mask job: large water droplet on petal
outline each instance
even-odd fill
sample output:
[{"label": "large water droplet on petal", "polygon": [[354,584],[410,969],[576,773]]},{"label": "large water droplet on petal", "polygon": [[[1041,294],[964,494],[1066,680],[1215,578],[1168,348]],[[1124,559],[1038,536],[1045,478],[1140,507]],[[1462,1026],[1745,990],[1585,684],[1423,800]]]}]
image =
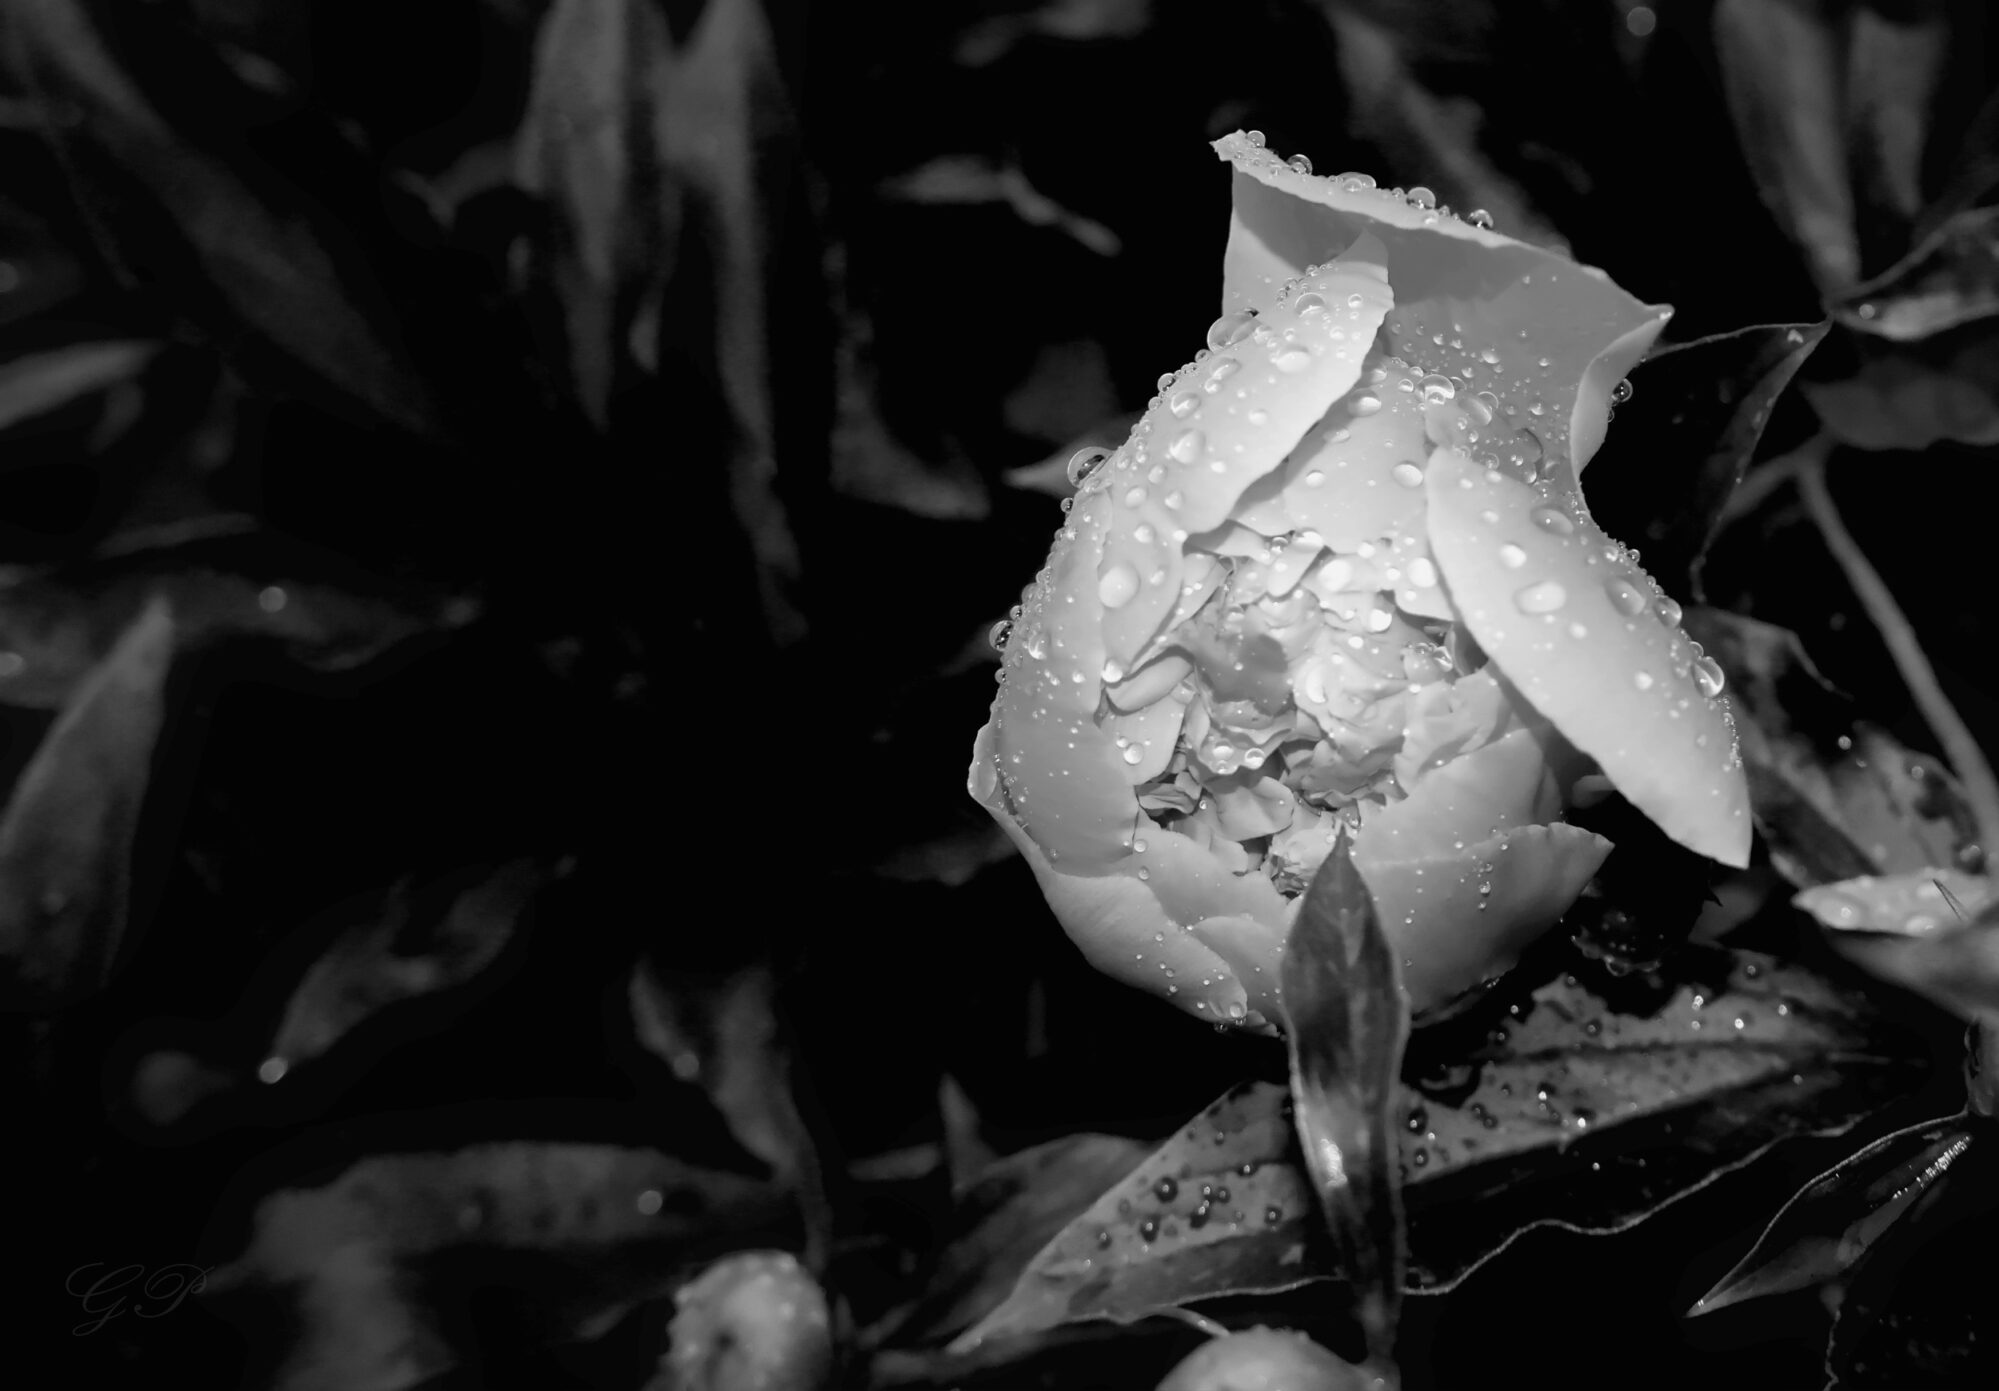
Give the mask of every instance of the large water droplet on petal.
[{"label": "large water droplet on petal", "polygon": [[1406,487],[1413,488],[1421,487],[1424,479],[1424,473],[1421,467],[1411,461],[1404,461],[1396,464],[1390,472],[1396,482]]},{"label": "large water droplet on petal", "polygon": [[1085,479],[1095,472],[1112,453],[1109,449],[1099,446],[1089,446],[1077,451],[1067,463],[1066,476],[1072,487],[1080,487]]},{"label": "large water droplet on petal", "polygon": [[1239,371],[1241,366],[1239,360],[1232,358],[1223,358],[1216,361],[1210,370],[1203,387],[1205,391],[1212,394],[1220,390],[1222,384]]},{"label": "large water droplet on petal", "polygon": [[1254,310],[1240,310],[1217,318],[1209,327],[1206,339],[1209,348],[1218,351],[1234,345],[1249,337],[1256,327],[1256,316]]},{"label": "large water droplet on petal", "polygon": [[1533,521],[1541,529],[1556,535],[1567,536],[1575,531],[1575,522],[1566,512],[1557,507],[1545,506],[1534,509],[1531,515]]},{"label": "large water droplet on petal", "polygon": [[1439,577],[1435,565],[1426,557],[1419,557],[1410,563],[1407,574],[1411,585],[1417,588],[1428,588],[1437,585]]},{"label": "large water droplet on petal", "polygon": [[1451,379],[1443,374],[1431,373],[1424,376],[1417,385],[1424,399],[1430,402],[1449,402],[1456,397],[1456,389]]},{"label": "large water droplet on petal", "polygon": [[1297,296],[1293,303],[1294,312],[1301,316],[1322,312],[1326,307],[1326,301],[1323,295],[1316,292],[1307,292]]},{"label": "large water droplet on petal", "polygon": [[1345,192],[1355,192],[1373,189],[1378,185],[1376,179],[1369,174],[1349,171],[1336,177]]},{"label": "large water droplet on petal", "polygon": [[1703,695],[1710,698],[1719,697],[1726,683],[1725,673],[1712,657],[1702,656],[1693,663],[1693,674],[1697,687]]},{"label": "large water droplet on petal", "polygon": [[1013,628],[1012,620],[1003,619],[994,624],[988,635],[989,642],[994,650],[1003,652]]},{"label": "large water droplet on petal", "polygon": [[1676,626],[1682,621],[1683,611],[1681,605],[1670,597],[1662,594],[1655,602],[1655,613],[1661,622],[1669,626]]},{"label": "large water droplet on petal", "polygon": [[1654,677],[1648,672],[1640,670],[1634,674],[1634,682],[1639,690],[1649,690],[1655,683]]},{"label": "large water droplet on petal", "polygon": [[1405,195],[1408,202],[1420,209],[1433,209],[1436,205],[1436,194],[1426,186],[1414,186],[1409,189]]},{"label": "large water droplet on petal", "polygon": [[1543,614],[1555,612],[1564,606],[1568,596],[1562,585],[1554,580],[1545,580],[1519,590],[1514,596],[1515,606],[1525,614]]},{"label": "large water droplet on petal", "polygon": [[1103,573],[1099,583],[1099,597],[1104,607],[1112,609],[1118,608],[1131,600],[1138,588],[1138,576],[1133,566],[1121,562]]},{"label": "large water droplet on petal", "polygon": [[1301,174],[1311,174],[1312,166],[1308,157],[1302,154],[1294,154],[1287,162],[1288,166],[1295,172]]},{"label": "large water droplet on petal", "polygon": [[1122,756],[1126,764],[1135,765],[1141,762],[1144,757],[1144,752],[1140,745],[1134,744],[1125,749]]},{"label": "large water droplet on petal", "polygon": [[1168,454],[1179,463],[1188,464],[1199,458],[1205,446],[1205,439],[1200,430],[1190,428],[1177,436],[1168,447]]},{"label": "large water droplet on petal", "polygon": [[1465,214],[1465,219],[1469,224],[1482,230],[1490,230],[1494,225],[1494,219],[1491,213],[1484,209],[1475,209]]},{"label": "large water droplet on petal", "polygon": [[1526,552],[1520,546],[1510,543],[1506,543],[1499,548],[1498,556],[1502,564],[1509,568],[1517,569],[1525,564],[1527,557]]},{"label": "large water droplet on petal", "polygon": [[1378,397],[1366,394],[1352,398],[1349,404],[1350,412],[1357,416],[1366,416],[1378,412],[1382,407],[1382,402]]},{"label": "large water droplet on petal", "polygon": [[1302,345],[1292,344],[1280,344],[1271,354],[1272,365],[1280,371],[1288,373],[1304,372],[1312,363],[1312,353]]},{"label": "large water droplet on petal", "polygon": [[1634,617],[1645,609],[1648,600],[1642,592],[1622,578],[1613,578],[1605,583],[1605,592],[1614,609],[1627,617]]},{"label": "large water droplet on petal", "polygon": [[1175,394],[1169,402],[1168,407],[1170,413],[1177,419],[1183,419],[1197,412],[1202,404],[1202,398],[1199,392],[1187,390]]},{"label": "large water droplet on petal", "polygon": [[1612,405],[1624,404],[1633,396],[1633,385],[1627,377],[1619,380],[1613,388],[1609,398]]}]

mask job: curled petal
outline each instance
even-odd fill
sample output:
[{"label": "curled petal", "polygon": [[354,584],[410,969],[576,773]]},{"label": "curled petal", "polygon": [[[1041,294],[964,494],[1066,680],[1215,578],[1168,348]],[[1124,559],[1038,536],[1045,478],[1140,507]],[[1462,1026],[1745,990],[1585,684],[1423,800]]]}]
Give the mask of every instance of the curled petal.
[{"label": "curled petal", "polygon": [[1654,582],[1596,525],[1564,471],[1533,487],[1497,470],[1480,469],[1456,450],[1438,449],[1431,461],[1428,482],[1430,540],[1451,597],[1465,624],[1502,674],[1576,747],[1596,760],[1621,792],[1670,836],[1695,851],[1736,867],[1747,865],[1750,836],[1747,789],[1728,705],[1720,697],[1720,672],[1686,635]]},{"label": "curled petal", "polygon": [[1218,155],[1234,166],[1234,208],[1224,266],[1223,312],[1260,305],[1303,267],[1326,260],[1367,233],[1383,244],[1396,305],[1386,324],[1390,350],[1437,372],[1470,379],[1503,395],[1529,396],[1543,409],[1533,427],[1542,446],[1566,451],[1579,471],[1603,440],[1611,387],[1639,361],[1670,315],[1670,309],[1639,303],[1593,267],[1411,204],[1397,195],[1346,178],[1300,174],[1238,132],[1214,143]]},{"label": "curled petal", "polygon": [[1365,825],[1355,839],[1353,858],[1373,897],[1383,930],[1402,965],[1403,983],[1413,1010],[1427,1010],[1509,967],[1523,949],[1560,919],[1611,850],[1610,841],[1574,826],[1557,824],[1512,830],[1449,856],[1405,860],[1384,858]]},{"label": "curled petal", "polygon": [[1429,450],[1419,398],[1390,384],[1357,387],[1312,425],[1281,466],[1246,489],[1234,515],[1239,522],[1271,537],[1303,529],[1314,532],[1335,550],[1352,552],[1365,543],[1419,529],[1424,504],[1420,476],[1410,485],[1408,469],[1419,469]]}]

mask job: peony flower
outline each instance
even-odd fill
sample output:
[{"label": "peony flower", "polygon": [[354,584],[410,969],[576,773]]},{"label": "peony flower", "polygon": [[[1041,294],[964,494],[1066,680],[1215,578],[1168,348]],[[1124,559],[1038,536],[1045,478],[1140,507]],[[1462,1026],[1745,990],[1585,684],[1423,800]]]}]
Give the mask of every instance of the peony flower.
[{"label": "peony flower", "polygon": [[1719,668],[1681,631],[1679,608],[1589,516],[1577,478],[1605,435],[1613,389],[1653,342],[1671,311],[1641,304],[1596,271],[1435,209],[1426,190],[1380,191],[1367,176],[1313,177],[1239,132],[1214,147],[1234,168],[1234,213],[1224,262],[1223,311],[1193,362],[1160,378],[1158,394],[1122,448],[1077,456],[1078,494],[1004,641],[1001,687],[975,749],[968,787],[1027,858],[1057,918],[1094,966],[1208,1019],[1268,1030],[1277,1019],[1278,961],[1299,901],[1343,824],[1415,1009],[1434,1007],[1501,971],[1567,910],[1612,847],[1561,817],[1610,783],[1681,845],[1734,866],[1748,859],[1747,792]]}]

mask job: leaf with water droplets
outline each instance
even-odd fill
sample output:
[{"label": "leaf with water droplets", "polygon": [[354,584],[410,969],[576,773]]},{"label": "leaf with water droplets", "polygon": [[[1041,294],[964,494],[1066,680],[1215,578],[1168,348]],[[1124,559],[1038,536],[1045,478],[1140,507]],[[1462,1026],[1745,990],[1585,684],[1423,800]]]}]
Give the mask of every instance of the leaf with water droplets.
[{"label": "leaf with water droplets", "polygon": [[1887,272],[1854,290],[1833,308],[1842,323],[1856,332],[1900,342],[1925,339],[1966,324],[1999,316],[1999,208],[1989,207],[1963,211],[1950,218]]},{"label": "leaf with water droplets", "polygon": [[1394,956],[1380,928],[1370,893],[1343,844],[1337,844],[1318,869],[1288,938],[1281,966],[1281,995],[1291,1056],[1291,1084],[1302,1151],[1330,1231],[1338,1265],[1354,1290],[1371,1357],[1384,1362],[1392,1354],[1406,1260],[1398,1162],[1390,1116],[1409,1028],[1409,1010]]},{"label": "leaf with water droplets", "polygon": [[1685,615],[1686,625],[1727,673],[1755,821],[1777,869],[1799,888],[1871,875],[1910,873],[1935,865],[1979,869],[1985,852],[1976,845],[1975,820],[1959,784],[1941,761],[1909,751],[1884,730],[1855,722],[1853,702],[1819,676],[1795,632],[1712,608],[1694,608]]},{"label": "leaf with water droplets", "polygon": [[1860,1261],[1882,1234],[1970,1147],[1972,1137],[1963,1115],[1926,1121],[1883,1136],[1803,1186],[1777,1213],[1749,1252],[1688,1313],[1705,1314],[1751,1299],[1805,1288],[1834,1280]]},{"label": "leaf with water droplets", "polygon": [[127,924],[133,844],[164,713],[163,687],[175,650],[176,624],[169,600],[156,594],[147,597],[102,658],[77,683],[14,786],[0,821],[0,960],[10,978],[8,992],[33,1010],[60,1006],[104,986],[116,964]]},{"label": "leaf with water droplets", "polygon": [[1723,510],[1754,455],[1773,406],[1827,332],[1828,323],[1761,325],[1655,350],[1632,371],[1633,397],[1618,407],[1618,419],[1586,477],[1590,512],[1607,532],[1642,548],[1648,570],[1670,593],[1701,600],[1700,570]]},{"label": "leaf with water droplets", "polygon": [[1921,1064],[1901,1059],[1901,1044],[1877,1036],[1865,1001],[1838,991],[1804,970],[1753,954],[1687,950],[1674,959],[1687,983],[1676,986],[1654,973],[1584,985],[1573,975],[1542,986],[1477,1048],[1412,1047],[1411,1135],[1421,1132],[1408,1189],[1412,1289],[1448,1290],[1526,1231],[1547,1226],[1597,1234],[1622,1231],[1756,1158],[1787,1137],[1836,1134],[1905,1092]]},{"label": "leaf with water droplets", "polygon": [[1086,1133],[1066,1136],[999,1159],[976,1178],[957,1200],[952,1234],[946,1238],[918,1305],[895,1327],[898,1342],[925,1341],[955,1335],[994,1311],[1005,1300],[1031,1259],[1149,1154],[1151,1147],[1124,1137]]},{"label": "leaf with water droplets", "polygon": [[1135,1321],[1197,1299],[1234,1294],[1279,1292],[1324,1276],[1327,1266],[1314,1231],[1309,1186],[1297,1164],[1295,1142],[1283,1087],[1252,1082],[1231,1090],[1148,1156],[1035,1254],[1003,1304],[952,1343],[953,1353],[1082,1320]]},{"label": "leaf with water droplets", "polygon": [[[1847,929],[1828,935],[1833,947],[1880,979],[1914,992],[1969,1021],[1999,1017],[1999,909],[1990,903],[1964,905],[1975,916],[1968,922],[1959,922],[1942,902],[1941,893],[1926,902],[1909,893],[1894,896],[1923,906],[1896,920],[1904,904],[1896,904],[1882,912],[1883,927],[1876,929],[1865,920],[1834,924]],[[1844,905],[1811,907],[1821,920],[1833,925]],[[1832,886],[1851,898],[1851,885]],[[1989,898],[1989,888],[1978,896],[1981,901]]]}]

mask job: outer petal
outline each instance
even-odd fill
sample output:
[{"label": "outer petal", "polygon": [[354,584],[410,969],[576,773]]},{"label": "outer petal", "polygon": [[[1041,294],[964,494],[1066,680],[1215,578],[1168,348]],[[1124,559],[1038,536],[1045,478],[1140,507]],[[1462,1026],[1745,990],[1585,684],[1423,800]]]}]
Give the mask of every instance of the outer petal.
[{"label": "outer petal", "polygon": [[1594,758],[1622,793],[1682,845],[1733,866],[1746,866],[1750,839],[1746,784],[1728,705],[1718,697],[1720,674],[1679,628],[1676,610],[1625,551],[1597,527],[1564,469],[1534,487],[1500,471],[1480,469],[1455,450],[1438,449],[1428,467],[1429,530],[1432,549],[1461,618],[1501,672],[1578,749]]},{"label": "outer petal", "polygon": [[1163,996],[1191,1012],[1217,1020],[1248,1020],[1246,992],[1223,959],[1204,944],[1195,929],[1220,918],[1264,924],[1281,949],[1288,905],[1262,874],[1233,875],[1187,836],[1161,828],[1136,809],[1115,831],[1132,838],[1133,849],[1121,850],[1117,868],[1093,875],[1064,872],[1010,811],[998,777],[998,737],[993,722],[979,732],[967,789],[992,815],[1029,864],[1056,918],[1093,967],[1116,979]]},{"label": "outer petal", "polygon": [[1401,959],[1404,987],[1417,1011],[1437,1005],[1507,968],[1525,948],[1561,918],[1612,848],[1606,839],[1568,824],[1515,829],[1452,856],[1403,860],[1382,858],[1364,828],[1357,837],[1352,856],[1373,896],[1385,935]]},{"label": "outer petal", "polygon": [[1496,740],[1423,773],[1406,798],[1368,814],[1359,836],[1385,861],[1453,857],[1466,846],[1555,817],[1561,810],[1560,796],[1539,740],[1530,729],[1518,726]]},{"label": "outer petal", "polygon": [[1010,816],[1066,874],[1105,874],[1129,858],[1124,844],[1140,811],[1113,736],[1098,725],[1096,716],[1105,662],[1097,574],[1109,504],[1100,491],[1079,497],[1068,526],[1059,534],[1043,579],[1024,598],[1022,615],[1004,653],[1004,680],[980,747],[990,746],[998,790]]},{"label": "outer petal", "polygon": [[1639,361],[1671,313],[1668,308],[1642,305],[1595,269],[1410,203],[1353,176],[1323,177],[1299,173],[1239,132],[1214,143],[1217,154],[1234,165],[1234,210],[1224,265],[1224,312],[1255,305],[1270,297],[1275,285],[1347,247],[1364,231],[1384,243],[1396,307],[1386,326],[1391,350],[1434,371],[1468,379],[1535,414],[1531,428],[1548,452],[1566,451],[1579,471],[1603,440],[1610,388]]}]

